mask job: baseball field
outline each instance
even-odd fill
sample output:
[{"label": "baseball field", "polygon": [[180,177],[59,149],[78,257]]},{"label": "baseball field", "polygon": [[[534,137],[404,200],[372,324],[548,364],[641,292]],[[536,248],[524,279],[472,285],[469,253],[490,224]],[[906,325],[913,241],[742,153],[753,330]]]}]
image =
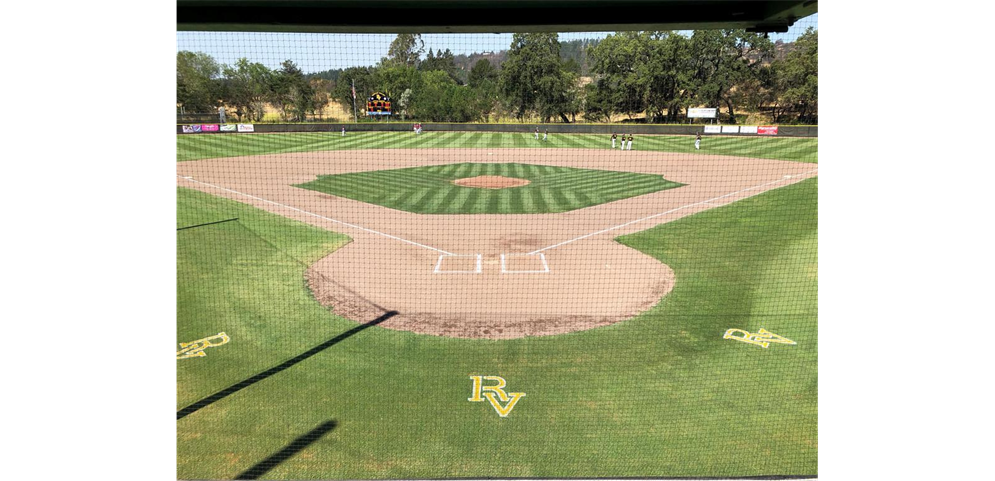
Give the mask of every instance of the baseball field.
[{"label": "baseball field", "polygon": [[[689,136],[636,136],[632,151],[611,150],[608,135],[561,134],[537,142],[529,133],[426,132],[422,134],[375,132],[205,135],[177,136],[178,342],[185,343],[224,333],[227,341],[177,361],[178,478],[189,479],[445,478],[460,477],[684,477],[808,475],[817,474],[817,138],[706,136],[699,151]],[[729,330],[780,335],[791,343],[736,342]],[[482,378],[487,401],[474,401]]]}]

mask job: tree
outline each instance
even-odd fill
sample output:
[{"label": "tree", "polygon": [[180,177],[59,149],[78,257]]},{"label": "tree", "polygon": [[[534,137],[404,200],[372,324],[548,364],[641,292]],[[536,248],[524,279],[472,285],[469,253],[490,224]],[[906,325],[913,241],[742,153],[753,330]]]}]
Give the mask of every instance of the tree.
[{"label": "tree", "polygon": [[817,119],[818,97],[818,32],[810,27],[797,39],[793,50],[787,54],[783,60],[775,63],[778,70],[778,80],[779,86],[783,91],[782,100],[798,113],[799,121],[804,122],[813,122]]},{"label": "tree", "polygon": [[648,117],[652,117],[653,121],[661,121],[676,122],[682,108],[689,106],[691,100],[688,94],[691,87],[689,68],[691,61],[687,37],[674,32],[654,32],[646,34],[647,50],[647,61],[636,66],[636,74],[640,81]]},{"label": "tree", "polygon": [[310,78],[308,81],[312,95],[311,100],[306,106],[307,112],[313,115],[319,115],[330,102],[333,85],[331,81],[321,78]]},{"label": "tree", "polygon": [[404,65],[412,67],[417,65],[421,54],[424,52],[424,42],[421,38],[421,34],[399,34],[391,43],[388,50],[388,57],[381,63],[391,63]]},{"label": "tree", "polygon": [[177,53],[177,103],[183,106],[185,110],[196,112],[213,112],[218,106],[218,101],[220,100],[221,86],[219,79],[220,68],[215,60],[205,53],[197,52],[182,51]]},{"label": "tree", "polygon": [[452,79],[458,83],[462,83],[460,76],[460,70],[455,63],[454,56],[448,48],[444,52],[440,49],[436,55],[433,55],[431,50],[429,50],[426,59],[418,64],[418,70],[423,72],[432,71],[442,71],[448,74]]},{"label": "tree", "polygon": [[569,100],[568,95],[576,78],[563,70],[560,59],[558,35],[554,33],[515,33],[513,38],[507,59],[502,65],[499,81],[501,90],[516,113],[516,118],[523,119],[529,111],[536,114],[544,121],[548,121],[554,115],[558,115],[565,121],[569,121],[565,113]]},{"label": "tree", "polygon": [[380,66],[374,70],[373,80],[373,91],[380,91],[391,97],[397,97],[402,94],[405,90],[411,89],[416,92],[421,81],[421,73],[414,67],[402,64],[389,63]]},{"label": "tree", "polygon": [[423,74],[420,88],[414,92],[412,101],[413,111],[417,118],[433,121],[464,122],[475,120],[478,116],[473,99],[474,95],[472,89],[459,85],[443,71],[433,70]]},{"label": "tree", "polygon": [[609,36],[588,50],[592,71],[595,76],[594,96],[598,110],[608,117],[615,113],[621,113],[630,117],[646,109],[645,102],[647,83],[638,70],[650,60],[649,37],[645,34],[637,32],[619,32]]},{"label": "tree", "polygon": [[689,41],[690,57],[692,61],[690,88],[697,102],[717,106],[725,102],[729,112],[730,121],[735,123],[734,97],[731,92],[735,86],[756,77],[765,60],[770,57],[772,50],[772,43],[760,34],[748,33],[744,30],[700,30],[694,32]]},{"label": "tree", "polygon": [[280,64],[282,68],[276,71],[271,81],[271,94],[273,102],[280,107],[283,118],[292,121],[303,122],[307,121],[307,113],[315,111],[315,93],[311,85],[307,80],[302,72],[293,61],[287,60]]},{"label": "tree", "polygon": [[612,92],[605,86],[606,81],[602,79],[586,85],[584,88],[585,93],[584,97],[584,109],[585,117],[589,120],[611,122],[614,111],[610,97]]},{"label": "tree", "polygon": [[260,63],[249,62],[246,58],[240,58],[234,66],[225,65],[222,70],[224,77],[224,100],[226,104],[235,108],[235,114],[240,122],[244,116],[249,119],[257,121],[263,118],[265,102],[270,93],[270,85],[273,74],[269,69]]},{"label": "tree", "polygon": [[404,91],[398,99],[397,103],[401,108],[399,112],[402,121],[404,121],[407,115],[409,106],[411,105],[412,94],[412,90],[409,88]]},{"label": "tree", "polygon": [[474,64],[469,74],[468,83],[471,87],[478,87],[485,83],[489,82],[493,83],[497,80],[498,76],[497,70],[492,65],[490,61],[486,59],[481,59]]},{"label": "tree", "polygon": [[485,120],[494,112],[497,106],[499,99],[498,72],[487,59],[481,59],[474,64],[468,76],[468,85],[473,90],[477,114],[478,118]]},{"label": "tree", "polygon": [[356,104],[358,108],[364,104],[368,95],[374,92],[376,73],[374,67],[351,67],[346,69],[341,73],[332,90],[331,94],[331,98],[339,103],[345,109],[351,113],[353,110],[353,106],[352,87],[354,83],[357,94]]}]

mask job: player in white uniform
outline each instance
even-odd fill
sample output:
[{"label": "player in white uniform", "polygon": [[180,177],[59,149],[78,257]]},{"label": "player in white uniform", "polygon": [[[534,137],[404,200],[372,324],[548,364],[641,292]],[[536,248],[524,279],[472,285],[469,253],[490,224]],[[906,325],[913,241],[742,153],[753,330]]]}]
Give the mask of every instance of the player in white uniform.
[{"label": "player in white uniform", "polygon": [[616,133],[613,132],[611,136],[611,148],[614,149],[615,149],[616,145],[616,140],[617,136]]},{"label": "player in white uniform", "polygon": [[628,137],[628,142],[626,150],[632,150],[632,146],[633,138],[632,134],[630,133]]},{"label": "player in white uniform", "polygon": [[343,125],[341,132],[341,136],[343,136],[343,138],[346,134],[346,130],[344,126]]},{"label": "player in white uniform", "polygon": [[543,135],[542,141],[545,142],[547,141],[548,133],[548,129],[545,129]]},{"label": "player in white uniform", "polygon": [[535,140],[539,140],[539,129],[537,126],[534,133]]},{"label": "player in white uniform", "polygon": [[697,133],[695,141],[695,148],[696,150],[700,150],[701,137],[701,133]]}]

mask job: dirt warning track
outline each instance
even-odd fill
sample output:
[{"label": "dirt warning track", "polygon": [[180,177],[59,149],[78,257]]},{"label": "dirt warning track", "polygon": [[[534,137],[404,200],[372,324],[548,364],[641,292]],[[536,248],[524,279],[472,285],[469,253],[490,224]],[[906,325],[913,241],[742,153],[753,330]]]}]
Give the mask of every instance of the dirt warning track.
[{"label": "dirt warning track", "polygon": [[[503,339],[566,333],[621,322],[655,305],[677,282],[673,271],[653,258],[615,242],[614,238],[817,176],[817,164],[734,157],[652,152],[577,149],[379,149],[281,154],[203,160],[177,163],[177,185],[242,202],[277,214],[352,236],[353,242],[323,258],[307,269],[307,281],[317,300],[346,318],[367,319],[391,310],[400,312],[380,327],[451,337]],[[514,162],[658,174],[685,186],[563,213],[551,214],[523,214],[426,215],[401,211],[294,187],[323,175],[459,162]]]}]

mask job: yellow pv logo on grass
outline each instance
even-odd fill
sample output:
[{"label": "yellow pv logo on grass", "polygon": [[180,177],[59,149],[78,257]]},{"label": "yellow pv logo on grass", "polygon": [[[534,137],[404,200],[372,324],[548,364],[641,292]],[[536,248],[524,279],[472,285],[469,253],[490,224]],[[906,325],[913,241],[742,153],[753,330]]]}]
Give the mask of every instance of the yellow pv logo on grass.
[{"label": "yellow pv logo on grass", "polygon": [[202,357],[206,356],[205,348],[217,347],[228,343],[230,339],[223,331],[216,335],[193,341],[179,344],[181,349],[177,353],[177,359],[184,359],[196,357]]},{"label": "yellow pv logo on grass", "polygon": [[[506,382],[504,378],[497,376],[470,376],[473,382],[472,389],[472,396],[467,400],[473,402],[483,402],[485,398],[488,400],[500,417],[507,417],[514,408],[520,399],[526,395],[524,392],[510,393],[505,393]],[[489,382],[496,381],[496,385],[484,386],[485,381]],[[505,403],[502,407],[501,402]]]},{"label": "yellow pv logo on grass", "polygon": [[[768,348],[771,343],[785,344],[792,345],[796,345],[796,342],[770,332],[762,328],[756,333],[751,333],[747,331],[733,328],[726,331],[723,337],[725,339],[731,339],[752,344],[759,345],[764,348]],[[737,333],[742,334],[737,336]]]}]

